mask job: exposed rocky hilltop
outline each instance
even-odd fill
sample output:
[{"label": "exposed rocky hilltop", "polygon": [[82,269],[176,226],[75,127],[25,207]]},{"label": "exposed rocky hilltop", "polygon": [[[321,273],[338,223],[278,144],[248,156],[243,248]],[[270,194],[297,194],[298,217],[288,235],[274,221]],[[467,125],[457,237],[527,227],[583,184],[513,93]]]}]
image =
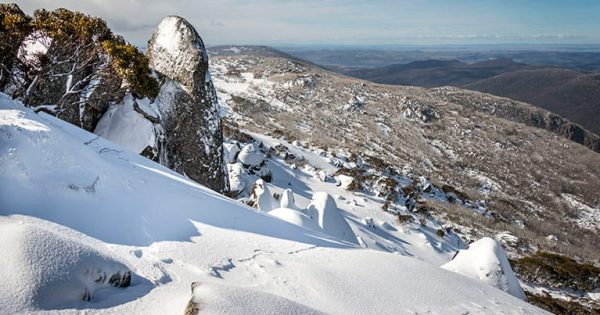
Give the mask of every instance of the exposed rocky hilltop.
[{"label": "exposed rocky hilltop", "polygon": [[[321,148],[343,147],[362,157],[376,157],[401,169],[430,177],[437,187],[445,186],[484,204],[492,215],[487,217],[434,205],[428,207],[442,216],[449,216],[477,235],[506,230],[517,235],[520,241],[515,244],[514,251],[530,251],[532,246],[560,252],[569,255],[585,256],[592,260],[598,259],[597,252],[583,236],[596,240],[599,226],[596,217],[600,200],[595,192],[600,186],[600,155],[585,147],[544,129],[536,128],[516,119],[481,109],[483,103],[517,111],[532,106],[484,94],[456,89],[435,89],[383,86],[345,77],[291,60],[250,55],[214,57],[211,65],[217,89],[229,120],[246,129],[305,141]],[[546,240],[547,235],[557,235],[558,242]]]}]

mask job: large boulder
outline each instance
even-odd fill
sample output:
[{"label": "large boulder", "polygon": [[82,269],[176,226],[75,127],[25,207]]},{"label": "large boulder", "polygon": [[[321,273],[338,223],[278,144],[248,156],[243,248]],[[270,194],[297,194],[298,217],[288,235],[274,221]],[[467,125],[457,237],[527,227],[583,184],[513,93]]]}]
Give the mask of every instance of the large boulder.
[{"label": "large boulder", "polygon": [[228,189],[226,168],[223,159],[223,138],[216,94],[208,69],[208,56],[201,38],[191,24],[181,17],[169,16],[162,20],[154,32],[148,44],[148,53],[149,65],[157,74],[161,81],[160,91],[155,102],[160,114],[160,124],[163,130],[163,135],[159,141],[160,163],[218,192],[224,192]]}]

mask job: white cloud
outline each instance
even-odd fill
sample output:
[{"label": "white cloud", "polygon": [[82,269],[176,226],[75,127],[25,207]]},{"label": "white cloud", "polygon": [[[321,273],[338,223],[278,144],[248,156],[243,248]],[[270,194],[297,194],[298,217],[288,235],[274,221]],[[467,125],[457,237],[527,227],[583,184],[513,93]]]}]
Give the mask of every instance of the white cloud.
[{"label": "white cloud", "polygon": [[568,23],[563,23],[558,30],[556,25],[528,25],[528,20],[508,14],[500,14],[479,1],[411,0],[398,1],[378,0],[367,1],[363,0],[256,0],[252,1],[234,0],[201,0],[197,1],[171,0],[22,0],[18,4],[29,13],[38,7],[51,9],[62,7],[105,18],[113,30],[135,44],[144,46],[158,22],[166,15],[179,15],[189,20],[198,30],[207,45],[228,43],[251,44],[386,44],[454,42],[458,43],[523,41],[542,42],[560,42],[598,40],[597,32],[587,27],[589,34],[568,30]]}]

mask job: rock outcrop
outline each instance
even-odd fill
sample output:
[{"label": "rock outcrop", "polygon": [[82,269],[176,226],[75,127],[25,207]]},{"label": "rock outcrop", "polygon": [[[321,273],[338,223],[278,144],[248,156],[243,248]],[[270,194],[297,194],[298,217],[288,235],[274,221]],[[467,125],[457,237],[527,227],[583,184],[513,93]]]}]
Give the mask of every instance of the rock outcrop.
[{"label": "rock outcrop", "polygon": [[157,73],[161,82],[160,91],[155,103],[160,114],[160,124],[164,132],[159,141],[160,163],[216,191],[225,192],[228,188],[226,170],[223,160],[223,138],[216,95],[208,69],[208,57],[202,40],[196,31],[184,18],[170,15],[162,20],[153,34],[148,44],[148,55],[150,67]]}]

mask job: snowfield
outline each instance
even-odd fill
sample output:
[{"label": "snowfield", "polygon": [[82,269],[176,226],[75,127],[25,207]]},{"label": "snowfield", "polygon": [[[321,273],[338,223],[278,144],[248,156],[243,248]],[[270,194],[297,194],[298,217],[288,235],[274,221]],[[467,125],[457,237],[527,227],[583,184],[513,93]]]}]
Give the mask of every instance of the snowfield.
[{"label": "snowfield", "polygon": [[[111,142],[48,115],[37,114],[0,93],[0,266],[0,313],[31,313],[47,311],[158,314],[182,314],[190,298],[202,313],[286,314],[290,313],[377,314],[539,314],[543,311],[486,283],[438,267],[449,261],[456,250],[465,248],[453,237],[434,241],[433,229],[416,225],[398,226],[368,198],[354,195],[303,170],[291,170],[275,159],[268,162],[273,172],[273,183],[265,183],[265,187],[281,194],[288,185],[293,186],[283,208],[260,211],[218,194],[156,163],[130,152]],[[481,260],[491,269],[496,262],[505,270],[503,250],[488,243],[483,250],[460,252],[457,259],[480,251],[501,257]],[[312,208],[318,215],[319,228],[310,225],[310,220],[292,212]],[[328,172],[334,171],[324,158],[296,148]],[[471,264],[464,264],[456,271],[467,275]],[[123,140],[140,144],[145,138]],[[324,228],[331,222],[333,229]]]}]

